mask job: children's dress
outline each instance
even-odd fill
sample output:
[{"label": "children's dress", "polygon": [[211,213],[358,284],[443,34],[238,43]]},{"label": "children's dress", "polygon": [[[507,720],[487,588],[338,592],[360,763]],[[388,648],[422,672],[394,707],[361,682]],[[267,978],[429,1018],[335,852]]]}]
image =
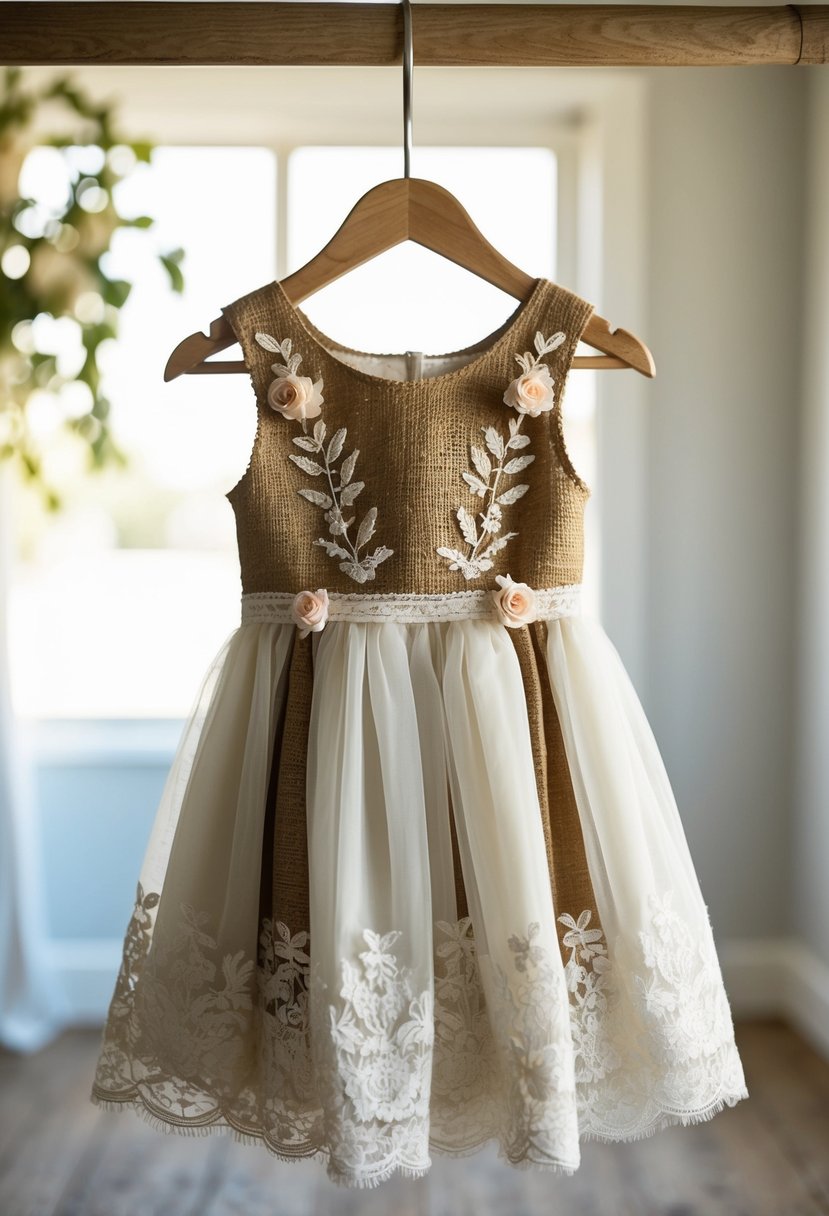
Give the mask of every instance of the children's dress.
[{"label": "children's dress", "polygon": [[508,1163],[573,1173],[583,1137],[628,1141],[671,1124],[700,1121],[748,1096],[711,929],[666,770],[632,682],[602,625],[582,609],[583,513],[590,491],[573,467],[564,442],[561,394],[592,304],[542,277],[506,322],[479,344],[448,354],[373,354],[348,348],[320,331],[275,280],[222,309],[242,349],[256,399],[257,429],[248,469],[228,495],[236,520],[242,585],[240,622],[209,666],[175,754],[146,849],[90,1097],[107,1110],[133,1110],[162,1131],[229,1133],[287,1158],[319,1156],[336,1182],[359,1187],[429,1170],[431,1151],[463,1155],[493,1140]]}]

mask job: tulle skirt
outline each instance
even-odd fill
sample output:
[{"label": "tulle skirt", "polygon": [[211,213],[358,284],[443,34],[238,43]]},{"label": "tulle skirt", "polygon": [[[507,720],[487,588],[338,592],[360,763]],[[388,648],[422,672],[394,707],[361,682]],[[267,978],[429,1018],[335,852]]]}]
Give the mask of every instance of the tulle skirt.
[{"label": "tulle skirt", "polygon": [[[309,638],[314,674],[303,776],[303,856],[282,858],[282,872],[307,866],[307,923],[290,923],[279,914],[279,890],[264,908],[261,877],[283,846],[278,832],[269,839],[264,821],[297,633],[296,625],[266,621],[241,624],[209,666],[181,738],[148,841],[90,1098],[109,1110],[133,1110],[162,1130],[201,1134],[222,1129],[285,1158],[320,1156],[335,1182],[372,1186],[398,1171],[415,1177],[429,1169],[431,1150],[464,1155],[491,1140],[510,1164],[574,1172],[583,1138],[633,1139],[670,1124],[700,1121],[748,1096],[710,925],[665,769],[638,697],[614,646],[596,618],[575,613],[544,622],[542,675],[552,695],[575,799],[578,840],[592,894],[581,906],[555,906],[523,672],[507,627],[482,618],[416,623],[333,620]],[[568,850],[552,817],[552,850]]]}]

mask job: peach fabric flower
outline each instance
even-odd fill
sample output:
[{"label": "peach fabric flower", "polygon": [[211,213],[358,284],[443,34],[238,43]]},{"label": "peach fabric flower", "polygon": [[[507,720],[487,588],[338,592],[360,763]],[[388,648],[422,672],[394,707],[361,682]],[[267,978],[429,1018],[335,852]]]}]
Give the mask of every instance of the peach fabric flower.
[{"label": "peach fabric flower", "polygon": [[318,632],[322,630],[327,622],[329,611],[329,597],[326,588],[319,588],[315,592],[306,590],[300,592],[294,597],[291,613],[293,621],[300,627],[299,637],[303,638],[312,632]]},{"label": "peach fabric flower", "polygon": [[276,411],[291,419],[302,420],[315,417],[321,413],[321,406],[324,400],[321,390],[323,381],[320,379],[314,382],[308,377],[292,373],[279,375],[271,384],[268,391],[268,403]]},{"label": "peach fabric flower", "polygon": [[503,400],[509,406],[513,407],[520,413],[526,413],[533,417],[552,409],[554,404],[553,391],[554,382],[548,367],[542,364],[513,380],[506,390]]},{"label": "peach fabric flower", "polygon": [[498,617],[502,624],[511,628],[518,627],[536,619],[537,612],[534,590],[526,583],[516,582],[508,574],[495,576],[502,590],[490,592],[494,600]]}]

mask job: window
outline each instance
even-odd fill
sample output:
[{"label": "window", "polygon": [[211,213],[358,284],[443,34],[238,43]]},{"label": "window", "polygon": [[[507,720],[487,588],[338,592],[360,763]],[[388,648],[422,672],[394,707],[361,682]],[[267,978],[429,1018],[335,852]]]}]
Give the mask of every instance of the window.
[{"label": "window", "polygon": [[46,519],[32,494],[17,493],[16,538],[20,555],[10,603],[13,703],[20,715],[37,718],[180,717],[188,712],[207,662],[239,619],[239,578],[232,510],[223,497],[245,467],[256,424],[247,378],[236,375],[183,376],[165,385],[163,367],[178,338],[205,327],[222,305],[274,274],[275,258],[276,161],[270,149],[241,147],[164,147],[121,186],[117,201],[122,214],[148,213],[158,218],[153,237],[161,248],[183,245],[186,251],[184,295],[172,295],[161,266],[148,255],[148,233],[120,229],[113,240],[111,270],[134,283],[105,372],[117,439],[131,457],[131,468],[71,479],[65,513]]}]

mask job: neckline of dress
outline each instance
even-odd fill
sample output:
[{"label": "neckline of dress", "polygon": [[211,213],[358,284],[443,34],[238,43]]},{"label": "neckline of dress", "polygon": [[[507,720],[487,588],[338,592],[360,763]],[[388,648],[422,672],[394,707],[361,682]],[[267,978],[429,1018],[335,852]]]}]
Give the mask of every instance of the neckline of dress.
[{"label": "neckline of dress", "polygon": [[329,347],[346,353],[377,359],[405,357],[405,352],[378,353],[365,351],[342,344],[319,329],[301,309],[289,299],[281,282],[275,279],[269,286],[274,290],[277,298],[296,326],[302,330],[321,358],[330,360],[347,374],[376,385],[392,386],[398,390],[421,388],[428,385],[448,382],[472,373],[500,350],[512,337],[516,329],[533,314],[537,304],[554,284],[544,277],[539,277],[527,298],[519,302],[515,310],[500,326],[473,344],[455,351],[424,355],[424,357],[442,359],[480,350],[476,356],[459,367],[437,375],[400,380],[367,372],[338,358]]}]

